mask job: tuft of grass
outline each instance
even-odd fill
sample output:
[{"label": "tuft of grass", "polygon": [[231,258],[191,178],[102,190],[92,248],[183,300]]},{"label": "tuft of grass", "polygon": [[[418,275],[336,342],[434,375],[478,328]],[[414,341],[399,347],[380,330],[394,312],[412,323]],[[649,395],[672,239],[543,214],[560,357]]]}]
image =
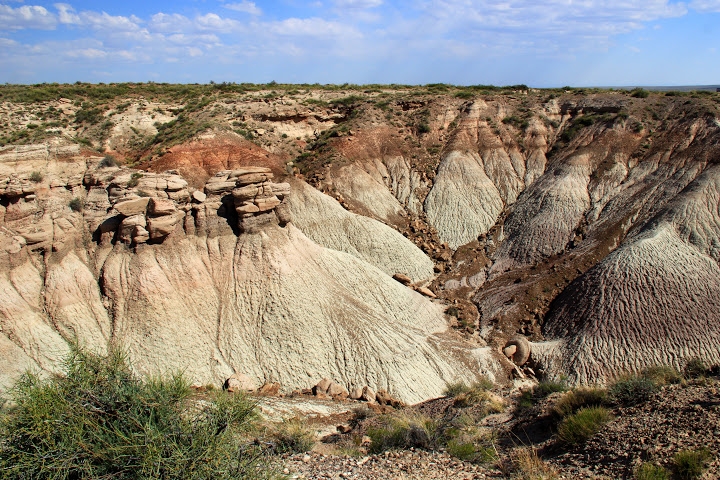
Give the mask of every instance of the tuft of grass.
[{"label": "tuft of grass", "polygon": [[582,387],[568,392],[557,401],[553,407],[553,411],[558,417],[563,418],[567,417],[586,407],[600,407],[605,404],[607,397],[607,390],[599,388]]},{"label": "tuft of grass", "polygon": [[521,480],[552,480],[558,478],[557,472],[539,456],[536,449],[532,447],[518,447],[510,453],[510,457],[514,479]]},{"label": "tuft of grass", "polygon": [[33,171],[29,177],[30,181],[34,182],[35,183],[39,183],[43,181],[44,177],[42,173],[38,171]]},{"label": "tuft of grass", "polygon": [[659,388],[656,382],[649,378],[643,376],[633,375],[628,375],[617,380],[609,387],[609,393],[614,403],[624,406],[631,406],[640,404],[648,401]]},{"label": "tuft of grass", "polygon": [[436,444],[438,437],[438,426],[435,421],[421,414],[410,414],[401,413],[379,417],[379,425],[369,428],[366,433],[372,440],[369,450],[372,453],[380,453],[387,450],[413,447],[426,449],[431,448]]},{"label": "tuft of grass", "polygon": [[265,442],[271,444],[275,453],[303,453],[312,449],[315,443],[315,435],[301,419],[296,418],[284,421],[271,427],[266,433],[265,438]]},{"label": "tuft of grass", "polygon": [[73,346],[64,364],[64,373],[46,380],[32,373],[25,374],[11,392],[15,406],[0,418],[0,473],[3,478],[71,479],[80,478],[134,479],[138,478],[187,479],[275,478],[256,449],[241,440],[241,436],[255,421],[255,405],[244,396],[216,392],[200,401],[194,399],[188,383],[180,374],[142,379],[134,374],[125,354],[113,347],[105,357]]},{"label": "tuft of grass", "polygon": [[651,463],[646,462],[642,464],[635,470],[634,475],[635,480],[670,480],[670,474],[667,469],[661,466],[656,465]]},{"label": "tuft of grass", "polygon": [[712,459],[712,455],[708,449],[701,449],[699,450],[683,450],[675,454],[673,459],[675,472],[677,477],[682,480],[692,480],[701,478],[707,468],[708,464]]},{"label": "tuft of grass", "polygon": [[583,443],[594,435],[607,423],[612,419],[610,411],[604,407],[586,407],[565,418],[560,424],[558,428],[558,439],[567,444],[573,445]]},{"label": "tuft of grass", "polygon": [[470,389],[470,387],[462,381],[456,381],[458,382],[447,383],[443,393],[444,396],[454,398],[462,394],[467,393]]},{"label": "tuft of grass", "polygon": [[541,400],[554,393],[559,392],[564,392],[568,390],[567,385],[563,382],[542,381],[531,389],[523,390],[519,396],[517,406],[519,410],[530,408]]}]

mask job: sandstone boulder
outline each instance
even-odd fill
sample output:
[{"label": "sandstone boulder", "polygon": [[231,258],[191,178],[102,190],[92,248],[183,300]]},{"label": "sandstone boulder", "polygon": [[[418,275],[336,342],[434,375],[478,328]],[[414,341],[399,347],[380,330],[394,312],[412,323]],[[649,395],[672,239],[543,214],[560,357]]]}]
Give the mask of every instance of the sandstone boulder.
[{"label": "sandstone boulder", "polygon": [[233,393],[242,391],[245,392],[252,392],[257,390],[257,385],[248,375],[241,373],[236,373],[227,378],[223,387],[223,388],[229,392]]},{"label": "sandstone boulder", "polygon": [[147,208],[150,198],[146,197],[142,197],[129,200],[120,201],[113,205],[114,209],[124,216],[128,217],[139,214],[143,214],[146,212]]}]

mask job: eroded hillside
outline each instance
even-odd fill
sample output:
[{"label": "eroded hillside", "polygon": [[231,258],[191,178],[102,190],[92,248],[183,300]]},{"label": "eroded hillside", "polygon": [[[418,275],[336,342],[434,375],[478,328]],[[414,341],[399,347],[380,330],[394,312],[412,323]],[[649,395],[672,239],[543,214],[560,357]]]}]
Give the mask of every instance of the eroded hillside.
[{"label": "eroded hillside", "polygon": [[149,85],[0,86],[0,142],[0,238],[4,252],[0,309],[2,354],[12,368],[2,371],[4,385],[28,366],[51,370],[74,337],[99,348],[111,340],[125,344],[142,370],[185,369],[198,382],[219,382],[236,371],[292,389],[314,385],[321,377],[332,377],[351,387],[387,388],[409,402],[438,395],[446,382],[483,373],[500,380],[515,368],[502,353],[507,341],[519,333],[532,340],[527,375],[569,376],[572,382],[597,382],[621,372],[659,364],[681,367],[689,357],[720,362],[720,330],[718,277],[720,118],[719,95],[475,87],[223,85],[171,86]]}]

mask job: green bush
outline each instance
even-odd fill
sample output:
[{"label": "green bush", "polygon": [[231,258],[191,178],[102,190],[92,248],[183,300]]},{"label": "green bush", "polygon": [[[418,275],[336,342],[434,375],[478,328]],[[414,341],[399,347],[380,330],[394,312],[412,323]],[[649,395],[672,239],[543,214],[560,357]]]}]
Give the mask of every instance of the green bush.
[{"label": "green bush", "polygon": [[703,474],[712,458],[710,451],[706,449],[698,450],[684,450],[675,454],[673,459],[675,472],[678,478],[684,480],[692,480],[700,478]]},{"label": "green bush", "polygon": [[13,389],[14,407],[2,414],[0,425],[0,478],[51,479],[111,478],[116,479],[191,479],[272,478],[273,474],[261,460],[259,452],[241,440],[238,434],[248,429],[254,418],[254,404],[243,396],[217,392],[200,401],[193,398],[187,381],[179,374],[163,378],[142,379],[134,374],[124,353],[112,348],[106,357],[74,347],[65,361],[63,374],[45,380],[34,374],[26,373]]},{"label": "green bush", "polygon": [[612,399],[616,404],[624,406],[633,406],[648,401],[658,389],[657,383],[651,379],[642,376],[632,375],[628,375],[617,380],[609,387],[609,392]]},{"label": "green bush", "polygon": [[542,381],[531,389],[523,390],[519,396],[517,405],[520,410],[529,408],[536,404],[541,400],[553,393],[567,391],[568,387],[564,382]]},{"label": "green bush", "polygon": [[427,449],[436,445],[438,430],[437,424],[430,418],[420,415],[409,415],[400,414],[396,415],[390,415],[378,418],[379,424],[368,429],[367,434],[372,440],[369,450],[372,453],[380,453],[387,450],[393,449],[414,447]]},{"label": "green bush", "polygon": [[642,371],[642,376],[652,381],[658,385],[678,384],[683,381],[683,376],[675,368],[668,366],[653,366]]},{"label": "green bush", "polygon": [[635,480],[669,480],[670,478],[669,473],[664,467],[649,463],[646,462],[639,466],[635,471],[634,476]]},{"label": "green bush", "polygon": [[471,388],[462,381],[457,381],[459,382],[448,383],[443,391],[443,395],[447,397],[456,397],[461,394],[468,392]]},{"label": "green bush", "polygon": [[68,205],[70,209],[76,212],[81,212],[83,209],[84,205],[81,199],[77,197],[75,197],[70,201]]},{"label": "green bush", "polygon": [[311,430],[299,419],[292,419],[283,422],[274,426],[267,434],[266,442],[271,444],[275,453],[303,453],[311,450],[315,443],[315,436]]},{"label": "green bush", "polygon": [[588,407],[580,410],[576,413],[565,418],[560,424],[558,428],[558,439],[563,442],[572,445],[582,443],[594,435],[607,423],[612,419],[609,410],[603,407]]},{"label": "green bush", "polygon": [[116,158],[111,155],[107,155],[100,161],[99,166],[100,168],[117,167],[118,165]]},{"label": "green bush", "polygon": [[704,377],[707,373],[709,369],[705,361],[701,359],[696,357],[688,360],[684,369],[684,373],[687,378],[691,379]]},{"label": "green bush", "polygon": [[42,182],[44,178],[44,177],[42,173],[38,171],[33,171],[30,176],[29,178],[32,182],[37,183]]},{"label": "green bush", "polygon": [[143,174],[139,172],[133,172],[130,179],[127,183],[127,188],[132,188],[136,187],[139,183],[139,179],[143,177]]},{"label": "green bush", "polygon": [[637,88],[631,91],[631,96],[637,98],[646,98],[649,96],[649,92],[641,88]]},{"label": "green bush", "polygon": [[590,407],[599,407],[605,404],[607,399],[607,390],[598,388],[583,387],[568,392],[557,401],[553,407],[553,412],[559,417],[564,418],[575,413],[583,408]]}]

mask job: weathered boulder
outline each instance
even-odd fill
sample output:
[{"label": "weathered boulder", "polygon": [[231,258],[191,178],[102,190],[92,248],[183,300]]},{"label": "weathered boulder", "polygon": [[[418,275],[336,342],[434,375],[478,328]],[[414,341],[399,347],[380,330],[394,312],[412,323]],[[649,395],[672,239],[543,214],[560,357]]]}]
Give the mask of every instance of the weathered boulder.
[{"label": "weathered boulder", "polygon": [[114,204],[113,207],[116,211],[125,216],[128,217],[139,214],[144,214],[151,199],[147,197],[142,197],[140,198],[136,198],[129,200],[120,201]]},{"label": "weathered boulder", "polygon": [[252,392],[257,390],[257,385],[254,380],[247,375],[242,373],[233,373],[225,382],[223,388],[229,392],[233,393],[236,392]]}]

